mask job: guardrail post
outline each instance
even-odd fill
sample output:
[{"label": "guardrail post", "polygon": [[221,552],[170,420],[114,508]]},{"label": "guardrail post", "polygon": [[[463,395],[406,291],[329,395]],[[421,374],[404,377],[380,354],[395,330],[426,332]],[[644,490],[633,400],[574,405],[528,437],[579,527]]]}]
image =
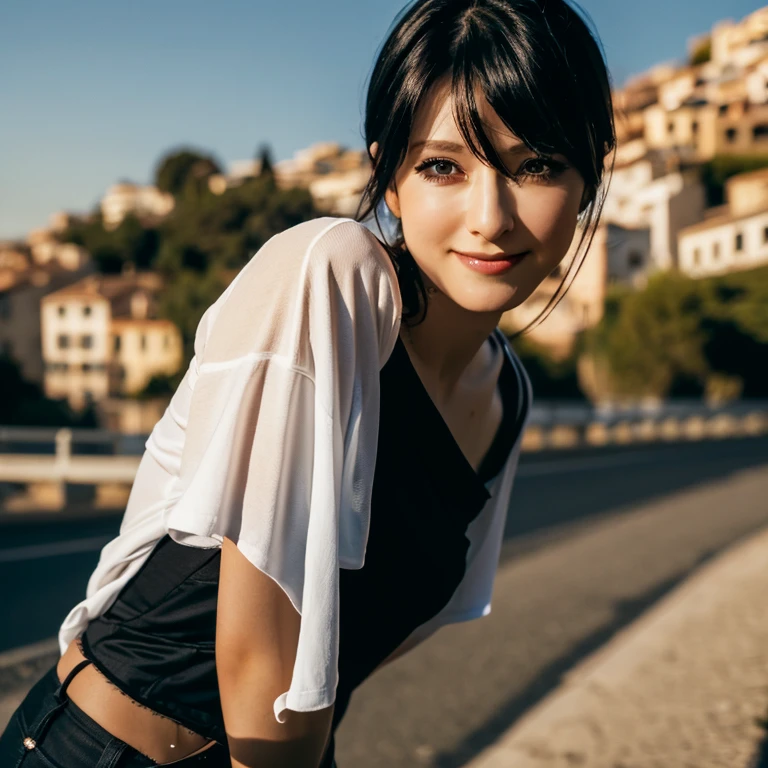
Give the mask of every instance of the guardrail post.
[{"label": "guardrail post", "polygon": [[55,435],[55,442],[56,462],[63,470],[68,464],[71,456],[72,436],[71,430],[67,428],[62,428],[57,431]]}]

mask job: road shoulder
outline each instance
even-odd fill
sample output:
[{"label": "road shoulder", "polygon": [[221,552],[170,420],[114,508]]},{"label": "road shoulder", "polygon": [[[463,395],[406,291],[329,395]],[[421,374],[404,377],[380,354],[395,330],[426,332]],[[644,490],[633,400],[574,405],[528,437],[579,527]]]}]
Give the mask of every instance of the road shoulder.
[{"label": "road shoulder", "polygon": [[581,765],[597,768],[672,766],[748,768],[767,733],[761,723],[768,712],[768,614],[764,603],[768,588],[768,528],[728,549],[697,572],[604,647],[569,673],[560,687],[522,718],[490,748],[468,764],[466,768],[570,768]]}]

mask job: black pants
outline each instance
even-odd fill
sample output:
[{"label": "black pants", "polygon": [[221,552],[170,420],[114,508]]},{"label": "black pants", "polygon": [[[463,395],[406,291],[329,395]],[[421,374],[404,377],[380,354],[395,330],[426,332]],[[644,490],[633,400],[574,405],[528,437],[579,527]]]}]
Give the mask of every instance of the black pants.
[{"label": "black pants", "polygon": [[[110,734],[75,705],[66,695],[67,687],[76,674],[91,662],[83,661],[74,668],[63,682],[59,682],[55,666],[32,688],[15,712],[0,739],[0,767],[5,768],[144,768],[160,765]],[[166,764],[181,768],[232,768],[227,747],[217,744],[201,753]]]}]

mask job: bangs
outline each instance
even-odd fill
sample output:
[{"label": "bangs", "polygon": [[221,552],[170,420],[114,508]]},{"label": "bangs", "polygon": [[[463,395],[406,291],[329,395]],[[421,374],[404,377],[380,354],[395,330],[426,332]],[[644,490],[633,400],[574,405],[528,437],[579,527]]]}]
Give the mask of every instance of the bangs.
[{"label": "bangs", "polygon": [[[365,114],[365,140],[373,170],[362,196],[356,218],[364,221],[373,216],[380,232],[379,206],[386,208],[386,192],[395,187],[396,173],[407,157],[417,110],[440,81],[440,99],[445,81],[453,101],[453,119],[467,147],[477,158],[509,179],[514,177],[497,150],[483,119],[489,106],[513,136],[534,153],[542,156],[563,155],[586,183],[579,214],[582,231],[577,251],[581,258],[574,257],[559,287],[531,327],[541,321],[568,288],[568,281],[578,271],[599,223],[606,192],[605,177],[610,166],[615,137],[610,79],[597,35],[591,31],[587,14],[571,0],[413,0],[398,17],[381,48],[369,80]],[[401,226],[395,225],[391,243],[384,243],[396,268],[404,306],[403,320],[423,322],[429,302],[418,265],[408,252]]]},{"label": "bangs", "polygon": [[455,121],[471,153],[507,177],[512,176],[485,129],[478,100],[481,94],[511,133],[532,151],[542,155],[562,154],[579,170],[587,183],[595,183],[601,174],[604,148],[596,146],[589,106],[579,94],[579,88],[564,51],[556,42],[551,34],[523,36],[484,13],[482,9],[474,8],[466,12],[457,29],[451,50],[452,68],[444,74],[450,75]]}]

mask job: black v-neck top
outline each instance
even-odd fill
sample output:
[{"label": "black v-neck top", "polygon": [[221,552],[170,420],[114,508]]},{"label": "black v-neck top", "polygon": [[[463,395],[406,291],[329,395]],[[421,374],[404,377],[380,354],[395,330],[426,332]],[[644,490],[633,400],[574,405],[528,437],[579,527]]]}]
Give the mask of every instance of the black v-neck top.
[{"label": "black v-neck top", "polygon": [[[490,341],[503,349],[504,361],[498,382],[504,410],[500,427],[477,473],[467,460],[422,383],[399,337],[380,375],[380,419],[369,531],[364,568],[340,570],[339,676],[332,727],[334,734],[346,711],[353,691],[418,628],[445,607],[464,577],[469,541],[465,531],[491,497],[486,485],[503,467],[518,438],[528,407],[528,391],[498,329]],[[164,536],[106,613],[91,621],[81,638],[84,655],[114,684],[137,701],[203,735],[227,745],[215,667],[215,635],[220,549],[185,547]],[[332,766],[335,741],[332,737],[320,768]]]}]

